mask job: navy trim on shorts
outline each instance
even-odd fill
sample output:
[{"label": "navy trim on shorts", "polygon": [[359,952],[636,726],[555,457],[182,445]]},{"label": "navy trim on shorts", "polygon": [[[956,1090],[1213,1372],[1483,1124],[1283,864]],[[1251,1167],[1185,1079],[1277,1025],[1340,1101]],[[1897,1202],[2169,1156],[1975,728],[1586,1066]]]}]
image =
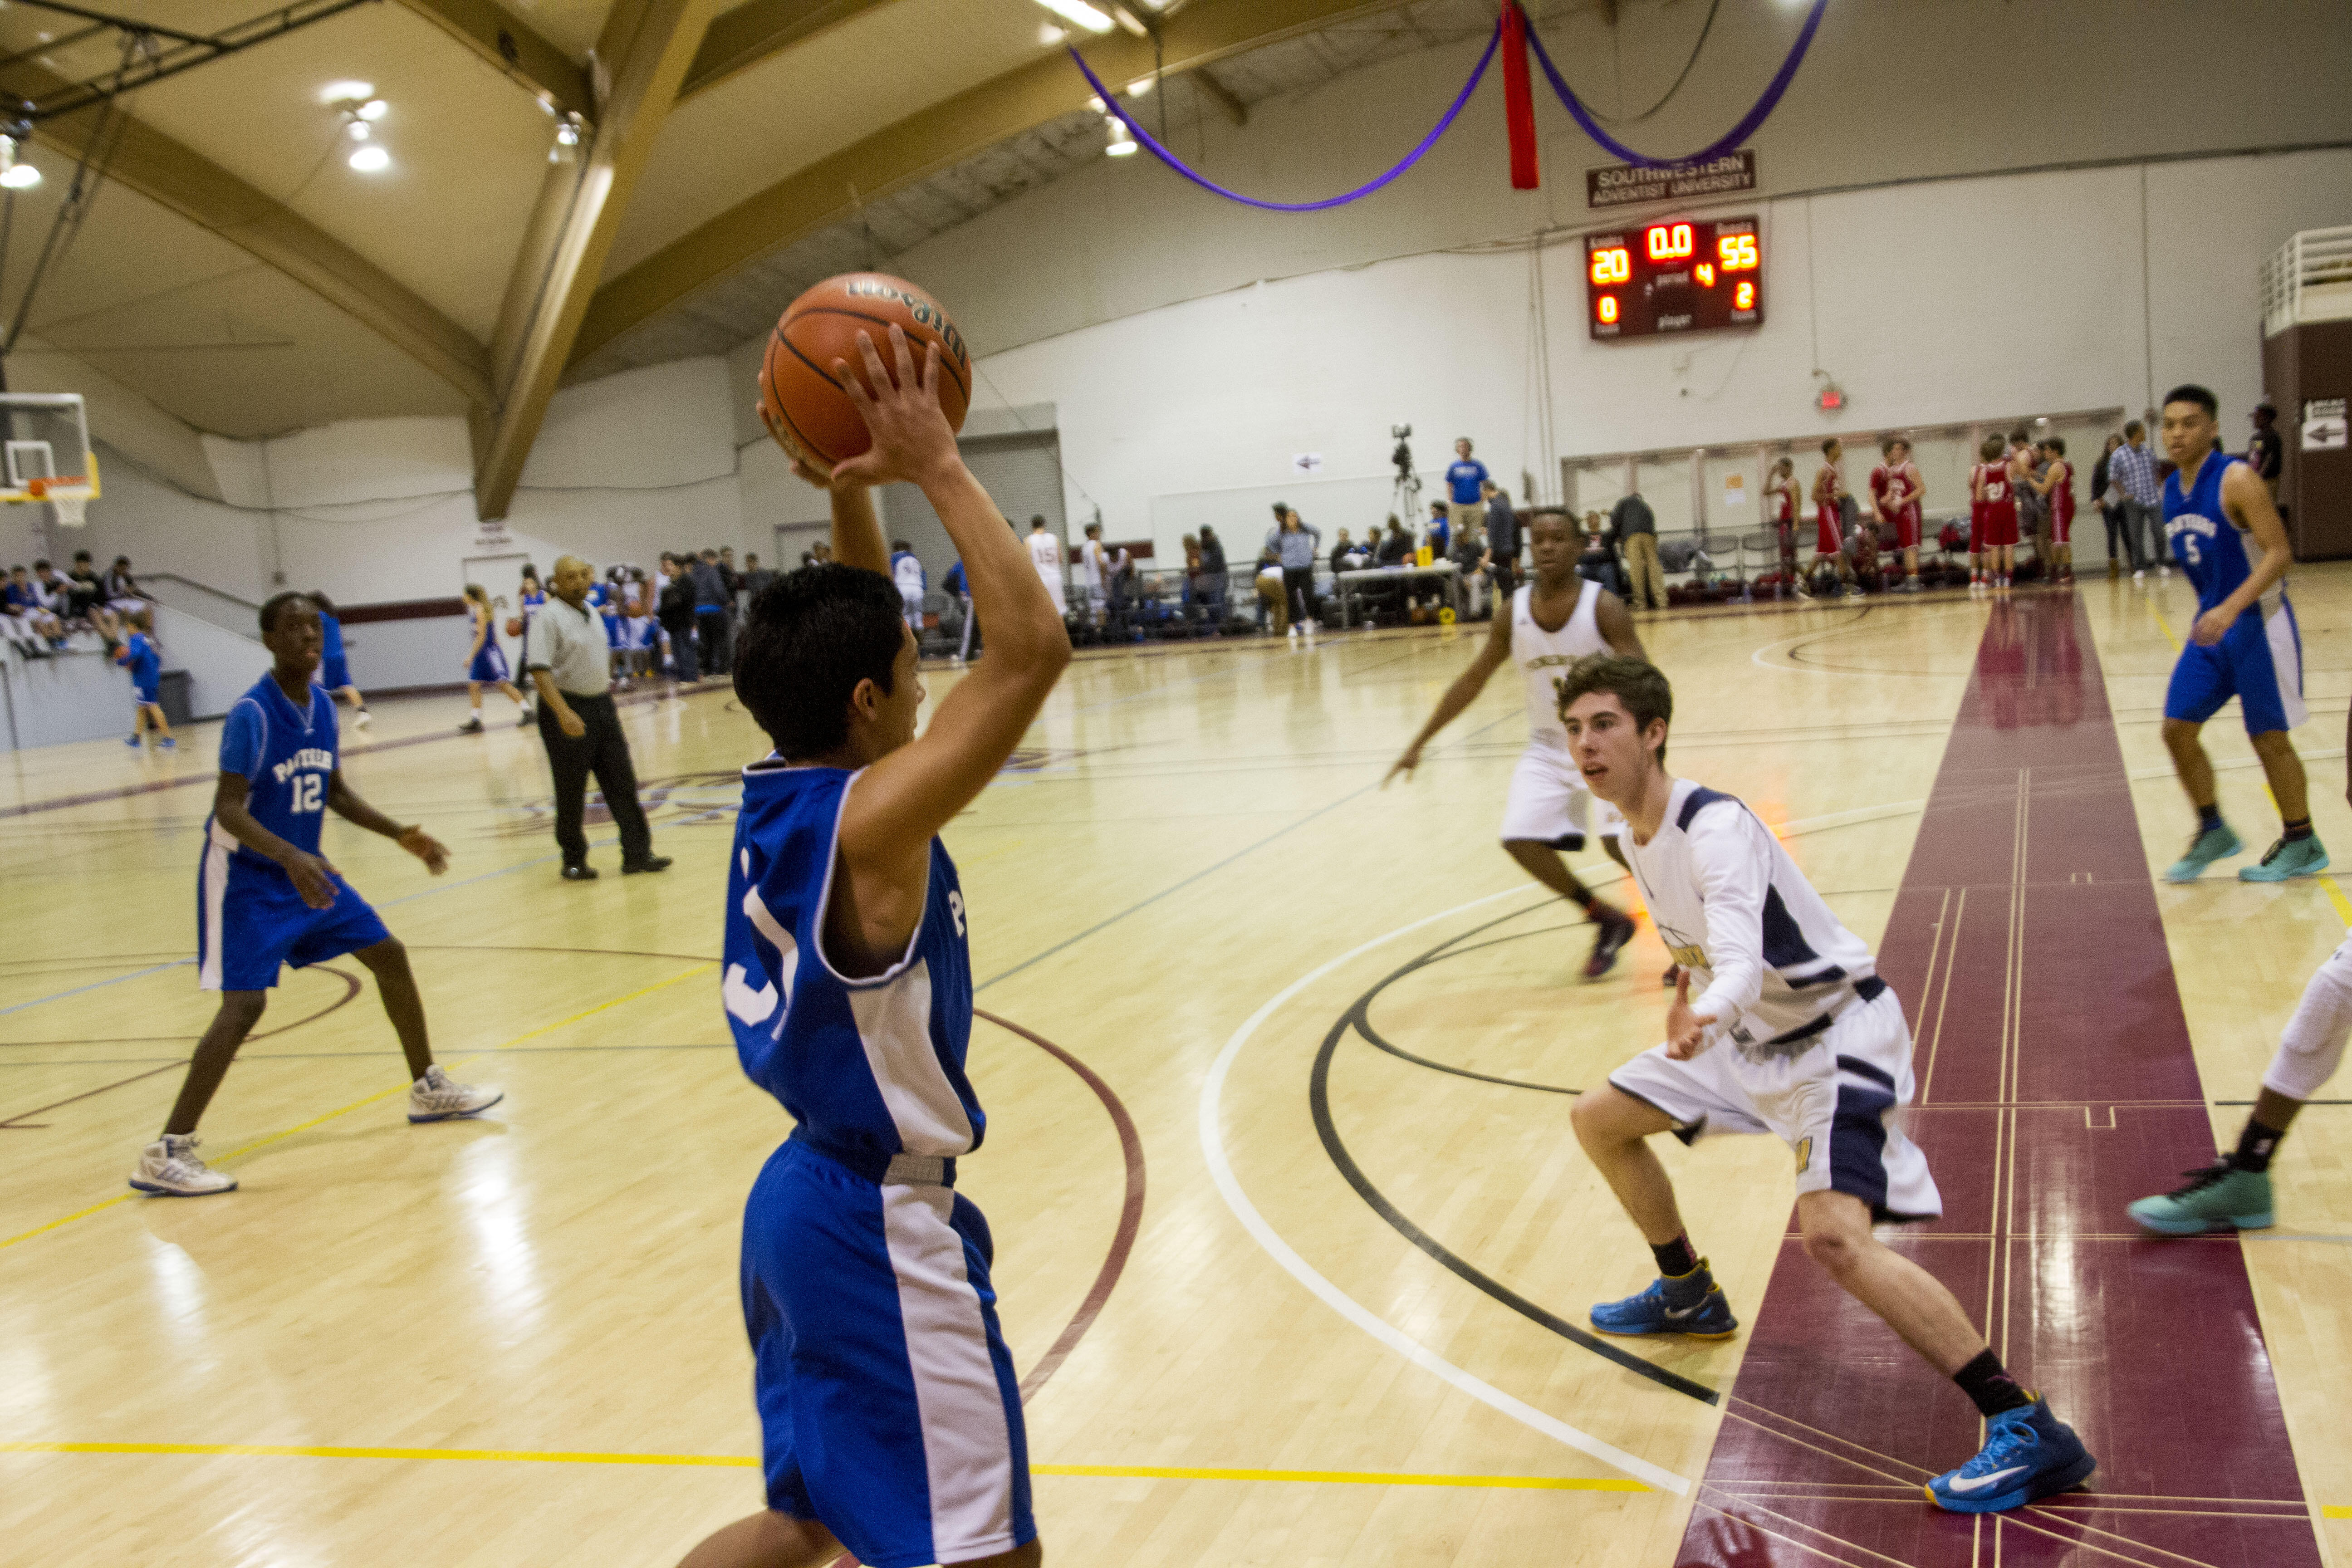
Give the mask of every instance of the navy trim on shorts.
[{"label": "navy trim on shorts", "polygon": [[1879,1085],[1891,1093],[1895,1088],[1895,1081],[1893,1077],[1874,1066],[1850,1056],[1842,1055],[1836,1058],[1836,1065],[1839,1068]]},{"label": "navy trim on shorts", "polygon": [[[814,1131],[805,1124],[796,1124],[788,1140],[830,1160],[862,1179],[878,1187],[887,1182],[891,1157]],[[952,1188],[956,1180],[956,1158],[947,1157],[942,1160],[943,1174],[940,1185]]]},{"label": "navy trim on shorts", "polygon": [[1887,1181],[1884,1160],[1885,1135],[1883,1115],[1895,1102],[1892,1092],[1841,1084],[1832,1123],[1830,1157],[1831,1190],[1852,1194],[1870,1205],[1874,1218],[1886,1217]]}]

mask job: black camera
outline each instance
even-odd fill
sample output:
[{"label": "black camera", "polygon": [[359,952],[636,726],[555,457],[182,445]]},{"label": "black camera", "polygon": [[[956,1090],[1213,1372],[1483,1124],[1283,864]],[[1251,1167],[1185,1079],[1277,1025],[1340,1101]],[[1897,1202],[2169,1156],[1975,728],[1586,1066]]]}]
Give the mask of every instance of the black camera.
[{"label": "black camera", "polygon": [[1391,464],[1397,468],[1400,479],[1410,479],[1413,473],[1413,461],[1408,439],[1412,432],[1410,424],[1391,426],[1391,436],[1398,441],[1391,454]]}]

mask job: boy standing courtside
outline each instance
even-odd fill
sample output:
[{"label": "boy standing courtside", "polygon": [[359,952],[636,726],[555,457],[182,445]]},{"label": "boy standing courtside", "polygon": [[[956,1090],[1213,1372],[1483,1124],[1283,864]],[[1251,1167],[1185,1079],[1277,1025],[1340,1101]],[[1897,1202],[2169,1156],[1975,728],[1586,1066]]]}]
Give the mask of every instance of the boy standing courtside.
[{"label": "boy standing courtside", "polygon": [[202,1195],[233,1190],[236,1180],[213,1171],[196,1154],[195,1127],[244,1040],[259,1019],[284,963],[303,967],[350,953],[372,972],[414,1078],[407,1107],[412,1123],[470,1116],[499,1103],[501,1090],[457,1084],[432,1061],[422,1004],[403,945],[320,852],[323,813],[331,810],[362,828],[393,839],[438,876],[446,868],[447,850],[419,826],[401,826],[356,795],[340,772],[336,704],[313,680],[323,641],[315,605],[299,593],[285,593],[262,605],[258,622],[274,667],[233,706],[225,722],[214,811],[206,826],[199,886],[199,984],[222,994],[220,1009],[200,1041],[162,1138],[144,1151],[129,1184],[140,1191],[170,1195]]},{"label": "boy standing courtside", "polygon": [[1848,492],[1839,467],[1843,458],[1843,442],[1833,436],[1822,442],[1823,461],[1812,483],[1811,495],[1816,508],[1816,552],[1805,574],[1809,579],[1816,578],[1824,564],[1833,564],[1843,581],[1845,597],[1860,595],[1852,566],[1843,550],[1843,502]]},{"label": "boy standing courtside", "polygon": [[160,700],[160,651],[152,636],[152,612],[143,605],[125,613],[130,630],[126,642],[113,657],[130,671],[134,693],[133,728],[126,743],[134,748],[141,746],[144,731],[151,726],[156,732],[159,750],[177,749]]},{"label": "boy standing courtside", "polygon": [[1727,1338],[1738,1328],[1727,1300],[1686,1236],[1670,1180],[1645,1140],[1670,1131],[1686,1142],[1717,1132],[1773,1133],[1795,1151],[1798,1221],[1809,1257],[1970,1396],[1988,1423],[1986,1442],[1975,1458],[1927,1484],[1930,1500],[1957,1512],[2002,1511],[2082,1484],[2095,1468],[2092,1456],[2040,1397],[2016,1384],[1942,1282],[1874,1237],[1872,1223],[1937,1218],[1941,1199],[1922,1152],[1904,1133],[1899,1110],[1912,1095],[1911,1039],[1898,999],[1874,972],[1874,954],[1836,919],[1766,826],[1738,799],[1671,776],[1664,764],[1673,700],[1665,677],[1642,661],[1603,657],[1580,663],[1562,680],[1559,707],[1574,757],[1593,793],[1624,816],[1623,848],[1660,934],[1682,965],[1663,1044],[1633,1058],[1573,1106],[1575,1133],[1653,1250],[1661,1277],[1636,1297],[1591,1308],[1591,1322],[1604,1333]]},{"label": "boy standing courtside", "polygon": [[[727,894],[723,997],[746,1074],[785,1104],[796,1126],[757,1178],[746,1207],[740,1281],[763,1428],[767,1509],[714,1533],[687,1556],[688,1568],[814,1568],[847,1549],[871,1568],[962,1563],[1023,1568],[1040,1563],[1017,1380],[995,1316],[987,1223],[954,1189],[957,1160],[980,1147],[986,1121],[964,1069],[973,1001],[963,896],[938,832],[983,789],[1033,721],[1070,656],[1066,632],[1033,564],[961,458],[936,398],[937,347],[919,377],[903,332],[889,329],[896,378],[861,334],[862,371],[834,367],[872,430],[872,447],[829,475],[836,561],[791,574],[752,602],[737,664],[736,692],[776,748],[747,770]],[[894,480],[918,484],[958,547],[992,646],[915,739],[923,690],[869,490]]]},{"label": "boy standing courtside", "polygon": [[1916,564],[1922,522],[1923,479],[1911,457],[1911,443],[1900,437],[1888,437],[1881,441],[1882,463],[1874,468],[1869,479],[1874,508],[1878,520],[1893,529],[1905,579],[1896,591],[1913,593],[1922,591]]},{"label": "boy standing courtside", "polygon": [[2162,503],[2167,547],[2197,590],[2199,611],[2167,690],[2163,736],[2200,822],[2187,854],[2165,872],[2168,881],[2193,880],[2212,862],[2238,853],[2243,845],[2219,813],[2213,768],[2199,740],[2202,727],[2233,695],[2240,700],[2244,724],[2283,819],[2282,836],[2257,864],[2239,870],[2242,881],[2275,882],[2324,871],[2330,862],[2309,820],[2306,775],[2288,731],[2305,719],[2300,640],[2284,582],[2293,552],[2268,489],[2251,467],[2218,449],[2217,400],[2202,386],[2182,385],[2168,394],[2162,411],[2163,439],[2177,470],[2163,482]]},{"label": "boy standing courtside", "polygon": [[1427,743],[1475,700],[1496,670],[1516,662],[1525,681],[1528,731],[1527,745],[1513,773],[1501,832],[1504,848],[1531,877],[1585,910],[1596,926],[1596,938],[1583,973],[1593,980],[1606,974],[1636,929],[1631,918],[1585,889],[1559,853],[1582,849],[1588,830],[1601,832],[1607,848],[1615,821],[1589,825],[1591,795],[1574,764],[1559,719],[1558,687],[1560,677],[1581,658],[1611,651],[1638,660],[1646,657],[1625,603],[1576,572],[1578,546],[1574,527],[1561,513],[1541,512],[1529,522],[1534,579],[1516,590],[1507,612],[1495,615],[1491,633],[1383,781],[1412,773]]}]

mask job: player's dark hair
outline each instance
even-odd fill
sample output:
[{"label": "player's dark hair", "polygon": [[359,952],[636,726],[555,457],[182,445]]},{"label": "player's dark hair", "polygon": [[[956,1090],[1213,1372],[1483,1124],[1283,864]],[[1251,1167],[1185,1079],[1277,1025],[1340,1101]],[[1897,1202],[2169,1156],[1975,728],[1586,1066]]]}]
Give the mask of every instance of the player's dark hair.
[{"label": "player's dark hair", "polygon": [[2124,427],[2124,435],[2126,439],[2144,434],[2144,426],[2141,421],[2132,419]]},{"label": "player's dark hair", "polygon": [[287,605],[297,601],[311,601],[311,595],[302,591],[286,591],[274,595],[261,605],[257,614],[259,627],[265,637],[274,631],[280,613]]},{"label": "player's dark hair", "polygon": [[308,591],[306,595],[311,600],[322,615],[332,615],[336,613],[333,603],[323,592],[315,589]]},{"label": "player's dark hair", "polygon": [[1980,444],[1979,452],[1982,458],[1989,462],[2000,458],[2007,449],[2004,438],[1997,434],[1989,434]]},{"label": "player's dark hair", "polygon": [[839,749],[848,735],[848,703],[860,681],[871,679],[885,694],[893,691],[895,662],[905,637],[905,605],[896,584],[879,573],[835,563],[817,563],[782,575],[751,600],[735,647],[735,693],[785,759],[799,763]]},{"label": "player's dark hair", "polygon": [[2218,402],[2213,393],[2205,387],[2193,384],[2183,384],[2167,393],[2160,406],[2167,406],[2177,402],[2193,403],[2203,408],[2209,417],[2218,417]]},{"label": "player's dark hair", "polygon": [[2028,427],[2021,425],[2010,431],[2009,440],[2014,444],[2024,444],[2032,438]]},{"label": "player's dark hair", "polygon": [[1899,435],[1889,435],[1883,437],[1880,442],[1882,456],[1890,456],[1894,447],[1899,445],[1908,447],[1909,443],[1906,437]]},{"label": "player's dark hair", "polygon": [[[1564,716],[1572,703],[1584,695],[1600,692],[1614,695],[1642,731],[1654,719],[1672,723],[1673,703],[1671,685],[1662,672],[1645,660],[1618,654],[1595,654],[1578,661],[1558,683],[1558,711]],[[1666,745],[1662,742],[1656,751],[1657,760],[1663,766]]]},{"label": "player's dark hair", "polygon": [[1821,449],[1824,456],[1828,455],[1832,449],[1839,444],[1840,437],[1833,436],[1823,438],[1821,444]]},{"label": "player's dark hair", "polygon": [[2066,446],[2063,437],[2054,436],[2046,439],[2042,444],[2050,451],[2062,458],[2065,455]]}]

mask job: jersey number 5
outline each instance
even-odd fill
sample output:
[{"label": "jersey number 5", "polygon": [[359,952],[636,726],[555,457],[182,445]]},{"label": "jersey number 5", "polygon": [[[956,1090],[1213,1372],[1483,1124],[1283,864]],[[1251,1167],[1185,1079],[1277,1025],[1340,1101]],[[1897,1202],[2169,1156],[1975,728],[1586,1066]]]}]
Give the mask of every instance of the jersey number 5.
[{"label": "jersey number 5", "polygon": [[294,776],[290,809],[297,814],[320,812],[325,775],[314,773],[307,773]]},{"label": "jersey number 5", "polygon": [[2180,536],[2181,550],[2188,565],[2195,566],[2200,563],[2200,559],[2198,542],[2194,535],[2186,533]]}]

